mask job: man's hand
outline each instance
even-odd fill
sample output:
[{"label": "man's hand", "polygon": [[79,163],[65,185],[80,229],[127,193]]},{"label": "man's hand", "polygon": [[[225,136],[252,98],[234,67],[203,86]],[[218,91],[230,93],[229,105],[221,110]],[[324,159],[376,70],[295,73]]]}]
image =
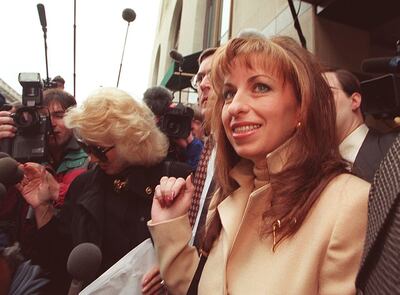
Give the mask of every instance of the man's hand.
[{"label": "man's hand", "polygon": [[160,184],[156,187],[151,212],[152,222],[156,223],[159,222],[175,218],[183,215],[187,213],[189,209],[194,191],[194,187],[191,179],[191,175],[189,175],[186,180],[182,178],[169,177],[161,177]]},{"label": "man's hand", "polygon": [[14,121],[12,117],[11,116],[12,112],[8,111],[0,111],[0,140],[6,138],[11,138],[15,137],[15,136],[17,129],[14,125]]}]

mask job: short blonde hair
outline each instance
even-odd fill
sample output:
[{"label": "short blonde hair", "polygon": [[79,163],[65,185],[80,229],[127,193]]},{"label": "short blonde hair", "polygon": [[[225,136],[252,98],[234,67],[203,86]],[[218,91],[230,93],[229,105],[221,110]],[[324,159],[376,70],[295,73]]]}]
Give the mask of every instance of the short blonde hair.
[{"label": "short blonde hair", "polygon": [[139,165],[150,166],[160,162],[166,157],[168,149],[168,140],[156,125],[154,116],[150,109],[144,104],[136,101],[127,93],[116,88],[101,88],[94,92],[85,100],[81,106],[70,109],[66,114],[64,118],[66,126],[74,130],[75,135],[89,142],[105,146],[115,146],[118,155],[134,165]]}]

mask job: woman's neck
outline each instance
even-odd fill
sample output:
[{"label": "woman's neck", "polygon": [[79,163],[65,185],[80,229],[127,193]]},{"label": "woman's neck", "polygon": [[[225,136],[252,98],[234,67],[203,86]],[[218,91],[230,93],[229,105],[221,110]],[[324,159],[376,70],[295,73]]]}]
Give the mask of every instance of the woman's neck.
[{"label": "woman's neck", "polygon": [[260,187],[268,182],[269,178],[268,167],[267,163],[267,159],[265,157],[265,159],[261,161],[256,161],[258,162],[254,163],[253,172],[255,176],[255,186],[256,188]]}]

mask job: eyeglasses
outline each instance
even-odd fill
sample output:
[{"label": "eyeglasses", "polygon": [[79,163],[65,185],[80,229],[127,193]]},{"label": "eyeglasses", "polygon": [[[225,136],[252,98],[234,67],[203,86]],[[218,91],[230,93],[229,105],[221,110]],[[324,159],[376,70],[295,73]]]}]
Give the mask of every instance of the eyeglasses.
[{"label": "eyeglasses", "polygon": [[77,141],[80,147],[88,154],[92,154],[102,162],[104,162],[108,161],[107,155],[105,154],[116,146],[107,147],[103,147],[92,145],[90,145],[81,140],[77,139]]},{"label": "eyeglasses", "polygon": [[194,89],[198,89],[200,85],[206,76],[209,80],[210,78],[210,71],[206,72],[208,73],[198,73],[192,77],[191,82],[191,84]]}]

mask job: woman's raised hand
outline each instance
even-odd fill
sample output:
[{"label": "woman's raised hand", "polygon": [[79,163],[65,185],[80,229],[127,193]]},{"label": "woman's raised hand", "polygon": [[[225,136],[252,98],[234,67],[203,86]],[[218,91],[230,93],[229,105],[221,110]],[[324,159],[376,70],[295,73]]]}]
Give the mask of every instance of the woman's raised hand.
[{"label": "woman's raised hand", "polygon": [[57,199],[59,194],[59,184],[50,173],[46,170],[44,166],[36,163],[26,163],[19,166],[24,171],[24,177],[20,184],[17,185],[17,187],[28,203],[34,208],[49,203],[49,201]]},{"label": "woman's raised hand", "polygon": [[192,181],[192,175],[189,175],[186,179],[171,177],[162,177],[158,186],[156,187],[151,212],[152,218],[152,222],[155,223],[175,218],[183,215],[187,213],[189,209],[194,191],[194,187]]}]

